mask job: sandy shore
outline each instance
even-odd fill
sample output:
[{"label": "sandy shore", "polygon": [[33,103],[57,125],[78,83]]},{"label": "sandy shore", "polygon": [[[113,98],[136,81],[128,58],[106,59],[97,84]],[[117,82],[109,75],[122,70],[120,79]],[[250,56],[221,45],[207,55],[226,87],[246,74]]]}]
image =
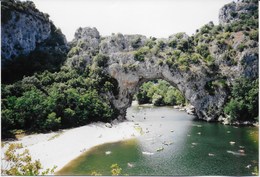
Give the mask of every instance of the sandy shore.
[{"label": "sandy shore", "polygon": [[[88,125],[80,127],[62,131],[45,134],[29,135],[22,138],[18,141],[12,142],[9,143],[22,143],[25,149],[29,149],[31,155],[33,160],[39,159],[44,169],[53,167],[55,164],[57,167],[56,172],[69,162],[84,152],[93,147],[100,144],[117,141],[128,139],[139,135],[139,133],[134,127],[134,123],[125,121],[120,123],[114,123],[111,129],[105,126],[105,123],[95,123]],[[2,149],[3,154],[4,149]]]}]

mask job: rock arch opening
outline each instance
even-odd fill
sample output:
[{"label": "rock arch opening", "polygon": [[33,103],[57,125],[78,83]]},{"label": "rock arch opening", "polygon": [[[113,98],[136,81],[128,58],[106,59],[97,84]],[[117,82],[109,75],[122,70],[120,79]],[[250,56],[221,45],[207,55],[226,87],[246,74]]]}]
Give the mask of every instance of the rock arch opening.
[{"label": "rock arch opening", "polygon": [[151,104],[155,106],[175,106],[177,105],[182,106],[186,104],[188,104],[188,102],[183,95],[177,88],[173,86],[168,82],[164,80],[160,79],[154,79],[156,80],[152,80],[142,83],[139,87],[137,93],[133,96],[133,101],[137,101],[139,105],[146,104]]}]

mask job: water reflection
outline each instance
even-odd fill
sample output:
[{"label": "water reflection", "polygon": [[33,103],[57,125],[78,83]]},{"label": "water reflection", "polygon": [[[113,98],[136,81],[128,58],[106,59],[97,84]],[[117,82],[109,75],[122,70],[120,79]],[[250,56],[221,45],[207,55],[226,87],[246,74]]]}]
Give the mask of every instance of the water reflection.
[{"label": "water reflection", "polygon": [[193,121],[193,117],[169,107],[164,107],[156,108],[135,106],[128,109],[127,114],[128,119],[137,122],[136,126],[141,127],[143,132],[143,136],[126,141],[111,143],[95,147],[70,163],[57,174],[63,175],[89,175],[94,171],[106,175],[111,175],[110,166],[116,162],[123,170],[123,174],[134,175],[194,175],[198,176],[207,175],[218,175],[231,176],[252,175],[254,168],[258,168],[258,138],[258,129],[254,127],[242,127],[238,128],[215,123],[210,123],[198,121]]}]

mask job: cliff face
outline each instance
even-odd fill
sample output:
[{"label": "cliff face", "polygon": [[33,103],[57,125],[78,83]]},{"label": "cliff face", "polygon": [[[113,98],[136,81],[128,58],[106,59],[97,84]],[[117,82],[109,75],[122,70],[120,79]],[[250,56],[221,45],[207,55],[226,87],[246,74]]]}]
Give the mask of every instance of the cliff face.
[{"label": "cliff face", "polygon": [[[11,0],[5,0],[1,2],[1,10],[2,14],[1,29],[2,29],[1,33],[2,45],[1,49],[2,67],[7,70],[14,72],[15,68],[13,63],[17,62],[17,58],[25,57],[29,57],[32,61],[31,62],[38,60],[40,55],[49,55],[53,56],[58,55],[62,58],[65,58],[68,48],[66,39],[59,29],[57,29],[54,25],[49,19],[48,15],[41,12],[35,7],[34,3],[29,1],[23,2]],[[8,73],[4,70],[3,73],[4,76],[11,75]],[[33,51],[35,56],[29,56]],[[55,56],[54,58],[51,60],[55,60]],[[30,69],[34,70],[33,68]]]},{"label": "cliff face", "polygon": [[21,76],[38,71],[58,69],[66,58],[65,65],[81,72],[87,72],[91,70],[101,74],[101,79],[109,78],[115,82],[116,91],[108,91],[102,95],[109,99],[118,112],[121,120],[125,118],[126,110],[131,104],[134,95],[142,83],[155,79],[164,79],[181,91],[185,97],[194,107],[199,118],[209,121],[216,120],[223,112],[223,108],[230,93],[230,89],[237,78],[244,77],[251,79],[258,79],[258,1],[245,0],[225,5],[220,11],[219,19],[221,25],[215,25],[211,23],[204,25],[193,37],[183,33],[173,34],[168,38],[159,39],[146,37],[142,35],[132,35],[114,34],[110,36],[102,37],[96,28],[80,28],[76,31],[74,40],[69,44],[70,48],[69,53],[66,40],[63,34],[52,24],[47,15],[38,11],[32,2],[6,1],[2,2],[1,10],[3,15],[2,22],[2,78],[5,79],[15,74]]},{"label": "cliff face", "polygon": [[238,20],[244,17],[243,16],[247,15],[252,16],[254,12],[256,12],[258,8],[258,4],[257,1],[253,0],[240,0],[242,1],[234,2],[230,3],[221,8],[219,12],[219,23],[222,25],[226,25],[236,21],[240,21]]},{"label": "cliff face", "polygon": [[[193,105],[199,118],[209,121],[216,120],[222,112],[229,93],[229,88],[233,83],[235,79],[241,77],[254,78],[258,78],[258,41],[254,36],[257,30],[253,28],[249,28],[247,32],[241,28],[236,31],[226,29],[227,26],[232,24],[229,18],[227,7],[226,5],[220,12],[220,20],[222,25],[215,26],[212,22],[201,28],[198,33],[190,37],[184,33],[180,33],[173,35],[166,39],[147,38],[141,35],[129,35],[117,34],[101,38],[96,28],[80,28],[76,33],[76,37],[73,41],[71,50],[66,64],[71,67],[79,69],[93,63],[94,56],[98,53],[109,57],[108,61],[104,61],[103,72],[117,80],[119,89],[119,93],[115,95],[111,93],[107,95],[120,113],[119,119],[123,119],[127,109],[131,104],[133,96],[138,90],[140,85],[147,81],[155,79],[164,79],[180,90],[188,101]],[[248,7],[252,6],[250,2],[246,3],[239,2],[238,4],[231,3],[230,7],[240,8],[242,12]]]}]

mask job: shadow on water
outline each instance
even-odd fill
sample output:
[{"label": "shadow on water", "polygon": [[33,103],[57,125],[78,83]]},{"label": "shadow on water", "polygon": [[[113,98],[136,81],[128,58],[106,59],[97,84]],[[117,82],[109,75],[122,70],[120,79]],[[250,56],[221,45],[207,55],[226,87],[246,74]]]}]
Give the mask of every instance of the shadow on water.
[{"label": "shadow on water", "polygon": [[110,168],[112,164],[119,163],[121,168],[125,169],[128,167],[126,163],[133,163],[139,159],[141,153],[137,139],[131,139],[131,140],[115,142],[113,143],[108,143],[91,148],[91,149],[72,161],[60,170],[56,175],[91,175],[92,172],[96,172],[103,175],[111,175],[111,168]]},{"label": "shadow on water", "polygon": [[245,175],[250,176],[258,167],[258,128],[254,127],[237,127],[219,124],[220,123],[209,123],[201,121],[193,121],[194,117],[168,107],[156,107],[146,106],[144,107],[136,106],[128,109],[127,118],[137,122],[144,132],[142,136],[130,140],[113,143],[109,143],[95,147],[83,154],[67,165],[63,169],[56,174],[61,175],[89,175],[94,171],[106,175],[111,175],[111,165],[117,163],[122,169],[122,174],[135,175],[194,175],[198,176],[207,175],[238,176]]}]

